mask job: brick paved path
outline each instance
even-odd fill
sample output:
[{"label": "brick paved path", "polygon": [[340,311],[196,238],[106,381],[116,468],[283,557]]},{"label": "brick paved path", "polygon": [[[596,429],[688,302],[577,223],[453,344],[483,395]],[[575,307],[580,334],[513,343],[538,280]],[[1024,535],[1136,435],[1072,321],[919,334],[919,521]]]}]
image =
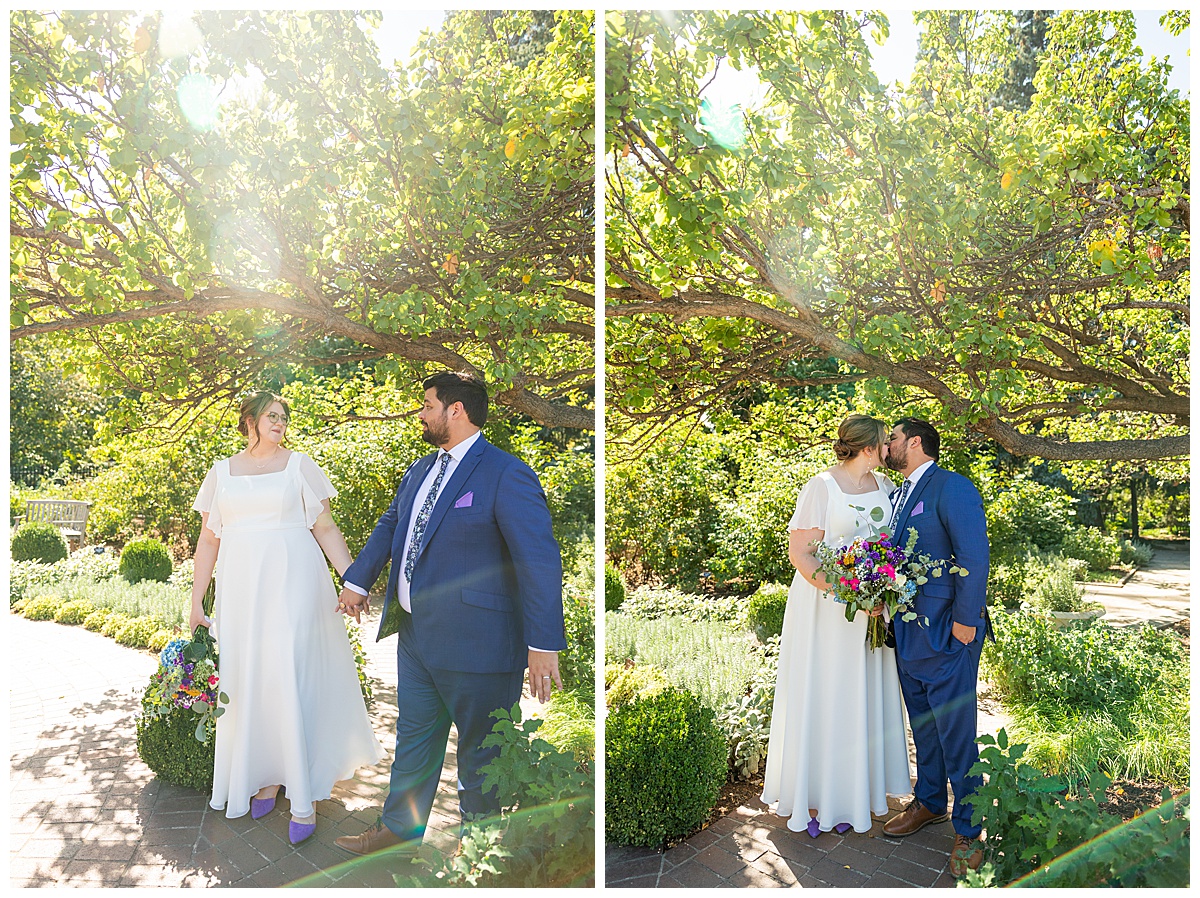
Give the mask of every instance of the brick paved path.
[{"label": "brick paved path", "polygon": [[[817,839],[788,830],[784,821],[756,799],[666,852],[610,845],[605,848],[605,883],[612,887],[912,887],[952,887],[956,884],[948,869],[954,833],[949,822],[931,826],[901,840],[882,835],[883,818],[877,818],[869,833],[821,833]],[[1086,597],[1104,602],[1109,623],[1120,626],[1151,622],[1160,627],[1190,616],[1190,584],[1189,543],[1174,545],[1156,544],[1155,558],[1121,587],[1089,585]],[[981,693],[978,732],[994,734],[1006,723],[1000,710]],[[903,806],[904,799],[888,799],[894,811]],[[910,740],[910,767],[915,778],[915,763]]]},{"label": "brick paved path", "polygon": [[[287,884],[348,887],[389,886],[400,867],[394,859],[356,860],[332,845],[336,836],[359,833],[376,821],[387,787],[395,717],[395,640],[363,641],[370,657],[369,672],[377,681],[371,720],[388,758],[336,786],[331,799],[317,803],[317,835],[295,848],[287,841],[288,803],[284,797],[271,815],[257,822],[248,815],[232,820],[208,807],[206,794],[163,783],[141,762],[136,752],[134,722],[141,692],[158,662],[154,654],[120,646],[108,638],[83,629],[9,615],[7,625],[10,695],[10,885],[17,887],[90,886],[279,886]],[[446,764],[422,854],[431,860],[433,847],[451,852],[456,844],[458,820],[453,730]],[[526,697],[522,702],[526,715],[536,706]],[[377,618],[363,628],[373,636]]]}]

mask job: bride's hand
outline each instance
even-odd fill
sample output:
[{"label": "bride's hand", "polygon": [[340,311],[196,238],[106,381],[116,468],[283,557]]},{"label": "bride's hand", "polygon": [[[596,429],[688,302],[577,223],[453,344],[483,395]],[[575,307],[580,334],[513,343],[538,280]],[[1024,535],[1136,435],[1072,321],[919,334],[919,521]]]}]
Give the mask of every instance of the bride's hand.
[{"label": "bride's hand", "polygon": [[878,617],[882,615],[884,610],[884,607],[882,603],[878,603],[868,614],[872,617]]},{"label": "bride's hand", "polygon": [[189,632],[194,633],[197,627],[202,626],[206,628],[211,628],[211,623],[205,615],[202,607],[193,607],[190,614],[189,621]]}]

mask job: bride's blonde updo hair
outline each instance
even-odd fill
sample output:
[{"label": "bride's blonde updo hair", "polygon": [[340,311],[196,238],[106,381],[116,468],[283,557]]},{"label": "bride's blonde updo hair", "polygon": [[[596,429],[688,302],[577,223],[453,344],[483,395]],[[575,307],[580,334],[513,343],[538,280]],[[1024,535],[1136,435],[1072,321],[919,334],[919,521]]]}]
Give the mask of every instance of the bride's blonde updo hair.
[{"label": "bride's blonde updo hair", "polygon": [[874,446],[881,454],[883,445],[887,442],[888,429],[884,421],[862,414],[851,414],[839,426],[837,439],[832,446],[839,462],[850,460],[859,454],[863,449]]}]

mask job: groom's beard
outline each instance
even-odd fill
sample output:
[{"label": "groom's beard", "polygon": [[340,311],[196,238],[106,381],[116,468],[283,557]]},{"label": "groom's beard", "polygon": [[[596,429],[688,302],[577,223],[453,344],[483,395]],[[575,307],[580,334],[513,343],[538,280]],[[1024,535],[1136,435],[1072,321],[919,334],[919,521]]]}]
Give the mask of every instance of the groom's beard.
[{"label": "groom's beard", "polygon": [[907,463],[907,446],[899,452],[891,451],[885,460],[885,465],[888,469],[896,471],[902,471],[905,467]]},{"label": "groom's beard", "polygon": [[422,434],[422,439],[428,443],[436,447],[440,447],[449,441],[450,435],[448,423],[442,419],[436,426],[431,426],[428,421],[423,421]]}]

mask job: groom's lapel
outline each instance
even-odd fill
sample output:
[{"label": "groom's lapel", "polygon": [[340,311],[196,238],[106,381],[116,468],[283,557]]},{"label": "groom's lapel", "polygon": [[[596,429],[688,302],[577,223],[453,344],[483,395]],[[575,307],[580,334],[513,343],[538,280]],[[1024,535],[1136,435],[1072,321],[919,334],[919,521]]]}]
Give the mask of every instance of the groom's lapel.
[{"label": "groom's lapel", "polygon": [[932,480],[934,472],[938,470],[938,466],[935,461],[924,473],[907,499],[906,505],[896,526],[897,540],[900,545],[904,545],[904,540],[901,535],[906,534],[908,523],[913,511],[917,506]]},{"label": "groom's lapel", "polygon": [[484,438],[480,437],[456,467],[454,473],[440,491],[421,542],[418,558],[422,555],[448,510],[454,503],[459,490],[478,464],[488,444]]}]

